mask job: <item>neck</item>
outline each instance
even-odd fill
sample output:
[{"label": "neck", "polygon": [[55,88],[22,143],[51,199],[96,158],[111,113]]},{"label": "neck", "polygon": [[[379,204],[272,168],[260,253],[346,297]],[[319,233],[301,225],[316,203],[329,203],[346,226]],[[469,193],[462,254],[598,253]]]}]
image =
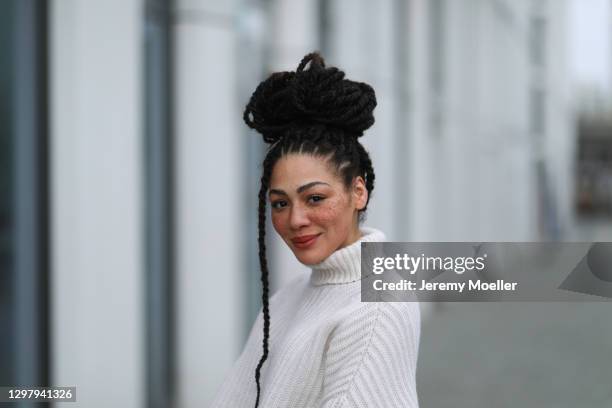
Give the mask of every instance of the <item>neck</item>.
[{"label": "neck", "polygon": [[363,235],[362,231],[360,230],[358,226],[355,226],[351,232],[349,234],[345,242],[337,249],[341,249],[349,246],[358,241]]}]

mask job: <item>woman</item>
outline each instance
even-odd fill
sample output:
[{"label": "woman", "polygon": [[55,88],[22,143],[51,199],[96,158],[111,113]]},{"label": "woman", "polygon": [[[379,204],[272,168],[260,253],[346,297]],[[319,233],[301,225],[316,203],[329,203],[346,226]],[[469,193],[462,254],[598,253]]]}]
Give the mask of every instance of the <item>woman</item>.
[{"label": "woman", "polygon": [[[264,307],[255,322],[244,350],[220,389],[212,406],[233,408],[250,407],[418,407],[415,376],[420,330],[420,317],[417,303],[360,303],[360,242],[385,241],[385,235],[377,230],[360,226],[374,187],[374,172],[369,155],[357,139],[374,123],[375,93],[369,85],[344,79],[344,73],[336,68],[327,68],[320,54],[312,53],[305,56],[295,72],[277,72],[258,85],[246,107],[244,118],[247,125],[261,133],[270,146],[264,161],[259,196],[259,251]],[[265,246],[266,203],[269,198],[271,205],[271,217],[274,228],[302,264],[310,266],[312,273],[297,278],[274,294],[268,302],[268,271]]]}]

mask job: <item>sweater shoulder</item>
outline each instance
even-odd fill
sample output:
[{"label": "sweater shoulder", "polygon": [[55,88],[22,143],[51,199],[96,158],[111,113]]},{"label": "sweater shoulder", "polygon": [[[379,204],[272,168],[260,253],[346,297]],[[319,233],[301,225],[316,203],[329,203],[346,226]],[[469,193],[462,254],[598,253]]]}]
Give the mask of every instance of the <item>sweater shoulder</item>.
[{"label": "sweater shoulder", "polygon": [[364,314],[373,315],[383,320],[393,322],[411,322],[410,318],[416,317],[420,318],[420,311],[418,302],[359,302],[355,307],[355,312],[350,315],[350,319],[357,319]]},{"label": "sweater shoulder", "polygon": [[395,355],[406,353],[416,356],[418,352],[421,328],[420,310],[418,302],[380,302],[378,303],[365,303],[354,312],[342,319],[334,330],[330,340],[331,354],[342,355],[347,344],[354,344],[353,352],[345,356],[348,361],[355,355],[375,354],[385,350]]},{"label": "sweater shoulder", "polygon": [[[357,281],[347,284],[318,286],[310,289],[318,293],[318,300],[325,299],[326,309],[324,322],[333,324],[335,333],[347,331],[354,333],[358,333],[363,330],[374,325],[387,327],[392,326],[401,327],[412,332],[415,327],[418,335],[420,324],[420,312],[419,303],[415,301],[409,302],[362,302],[361,297],[361,282]],[[308,282],[301,283],[308,287]]]}]

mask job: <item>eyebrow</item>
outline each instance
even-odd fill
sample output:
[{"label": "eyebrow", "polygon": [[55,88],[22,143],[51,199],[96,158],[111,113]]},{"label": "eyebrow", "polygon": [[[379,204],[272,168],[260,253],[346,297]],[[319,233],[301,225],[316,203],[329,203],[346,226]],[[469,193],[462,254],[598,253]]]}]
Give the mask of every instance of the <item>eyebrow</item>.
[{"label": "eyebrow", "polygon": [[[316,185],[325,185],[330,186],[329,184],[321,181],[314,181],[301,186],[296,189],[297,193],[300,193]],[[287,196],[287,193],[285,191],[278,189],[270,189],[270,194],[274,194],[283,195]]]}]

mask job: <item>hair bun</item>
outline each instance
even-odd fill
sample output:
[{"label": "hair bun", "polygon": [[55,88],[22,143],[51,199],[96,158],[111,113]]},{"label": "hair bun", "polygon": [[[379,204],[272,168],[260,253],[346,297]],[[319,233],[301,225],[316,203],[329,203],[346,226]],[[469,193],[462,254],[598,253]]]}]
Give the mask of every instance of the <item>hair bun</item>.
[{"label": "hair bun", "polygon": [[[244,118],[247,125],[262,134],[265,142],[274,143],[288,131],[293,128],[321,124],[331,128],[341,129],[347,136],[358,137],[374,123],[373,111],[377,104],[374,89],[367,84],[344,79],[345,73],[334,67],[326,68],[323,58],[316,52],[305,55],[295,72],[275,72],[258,85],[245,109]],[[309,68],[304,69],[309,62]]]}]

